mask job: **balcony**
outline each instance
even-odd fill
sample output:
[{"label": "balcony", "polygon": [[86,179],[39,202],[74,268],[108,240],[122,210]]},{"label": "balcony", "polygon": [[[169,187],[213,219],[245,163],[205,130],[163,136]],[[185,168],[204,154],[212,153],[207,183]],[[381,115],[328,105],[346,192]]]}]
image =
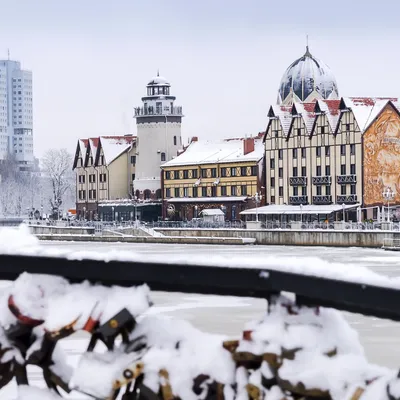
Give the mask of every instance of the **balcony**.
[{"label": "balcony", "polygon": [[339,204],[353,204],[357,203],[357,195],[338,195],[336,198],[336,203]]},{"label": "balcony", "polygon": [[340,184],[353,184],[357,182],[357,176],[355,175],[341,175],[337,176],[337,183]]},{"label": "balcony", "polygon": [[289,203],[293,205],[300,205],[300,204],[304,205],[308,204],[308,196],[290,196],[289,199]]},{"label": "balcony", "polygon": [[331,183],[331,176],[314,176],[313,178],[312,176],[312,181],[313,185],[330,185]]},{"label": "balcony", "polygon": [[291,177],[289,178],[291,187],[292,186],[306,186],[307,184],[307,177],[306,177],[300,176],[302,177]]},{"label": "balcony", "polygon": [[164,116],[183,116],[182,111],[182,107],[180,106],[176,107],[172,107],[166,106],[164,108],[160,107],[156,107],[151,106],[147,107],[138,107],[134,108],[134,117],[141,117]]},{"label": "balcony", "polygon": [[313,200],[313,204],[318,205],[323,205],[332,204],[332,196],[330,195],[317,195],[312,197]]}]

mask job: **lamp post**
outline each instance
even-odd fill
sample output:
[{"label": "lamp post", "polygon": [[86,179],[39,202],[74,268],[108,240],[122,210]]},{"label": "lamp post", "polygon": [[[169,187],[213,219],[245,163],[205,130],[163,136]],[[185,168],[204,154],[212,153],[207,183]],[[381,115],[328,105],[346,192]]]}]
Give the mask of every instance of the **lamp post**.
[{"label": "lamp post", "polygon": [[195,214],[194,218],[198,218],[198,206],[196,205],[194,206]]},{"label": "lamp post", "polygon": [[261,201],[262,199],[262,195],[260,193],[256,192],[254,198],[256,205],[256,222],[258,222],[258,205]]},{"label": "lamp post", "polygon": [[112,219],[113,223],[115,219],[114,208],[115,207],[112,207]]},{"label": "lamp post", "polygon": [[343,222],[345,222],[345,203],[343,203],[342,206],[342,213],[343,215],[342,214]]},{"label": "lamp post", "polygon": [[302,218],[303,210],[303,206],[304,205],[300,204],[300,218],[301,216],[300,221],[302,224]]},{"label": "lamp post", "polygon": [[83,219],[85,222],[86,218],[86,207],[83,207]]},{"label": "lamp post", "polygon": [[390,213],[389,206],[390,201],[394,199],[396,193],[393,191],[392,191],[390,187],[387,187],[387,189],[383,191],[382,196],[383,194],[383,198],[387,201],[387,222],[390,222]]}]

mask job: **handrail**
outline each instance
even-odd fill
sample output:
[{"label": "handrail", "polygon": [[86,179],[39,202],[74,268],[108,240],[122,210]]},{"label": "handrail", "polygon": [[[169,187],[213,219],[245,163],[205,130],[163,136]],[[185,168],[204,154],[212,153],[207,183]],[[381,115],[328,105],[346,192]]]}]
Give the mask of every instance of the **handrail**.
[{"label": "handrail", "polygon": [[268,299],[272,295],[285,291],[294,293],[298,304],[331,307],[341,310],[400,321],[400,289],[383,287],[381,286],[284,271],[272,268],[256,268],[249,266],[226,268],[210,264],[204,265],[190,265],[183,263],[128,261],[106,261],[90,259],[77,260],[44,256],[10,255],[0,255],[0,280],[14,280],[23,272],[64,276],[72,282],[90,281],[109,286],[115,285],[129,286],[147,283],[153,291],[162,291],[251,297]]}]

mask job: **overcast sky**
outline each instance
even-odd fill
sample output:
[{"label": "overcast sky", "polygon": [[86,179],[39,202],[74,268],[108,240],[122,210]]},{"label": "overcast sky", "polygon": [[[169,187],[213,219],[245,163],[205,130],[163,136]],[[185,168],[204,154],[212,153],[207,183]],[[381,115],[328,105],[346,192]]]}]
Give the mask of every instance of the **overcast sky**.
[{"label": "overcast sky", "polygon": [[240,136],[254,134],[265,129],[269,104],[275,103],[280,80],[289,64],[304,53],[307,33],[312,54],[329,65],[334,72],[341,96],[400,96],[399,68],[400,64],[399,44],[400,32],[398,21],[400,1],[342,0],[333,1],[209,0],[196,1],[182,0],[68,0],[0,0],[0,58],[7,58],[8,47],[12,58],[22,62],[23,68],[32,70],[34,82],[34,125],[35,155],[41,157],[46,150],[53,147],[66,147],[74,153],[77,138],[110,134],[136,133],[135,124],[132,115],[133,107],[140,105],[146,84],[159,70],[172,84],[171,92],[177,97],[176,104],[183,106],[185,116],[182,129],[184,140],[192,136],[207,138]]}]

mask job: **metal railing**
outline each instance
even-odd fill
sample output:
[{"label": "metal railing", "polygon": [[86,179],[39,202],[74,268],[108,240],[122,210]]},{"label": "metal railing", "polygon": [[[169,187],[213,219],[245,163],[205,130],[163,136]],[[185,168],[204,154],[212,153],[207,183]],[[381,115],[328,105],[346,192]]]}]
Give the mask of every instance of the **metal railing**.
[{"label": "metal railing", "polygon": [[183,116],[182,110],[182,106],[172,107],[155,107],[149,106],[151,107],[138,107],[134,108],[134,115],[135,117],[146,116],[155,116],[159,115],[172,116]]},{"label": "metal railing", "polygon": [[317,195],[312,197],[313,204],[320,205],[332,204],[332,196],[330,195]]},{"label": "metal railing", "polygon": [[338,195],[336,198],[336,203],[340,204],[344,203],[346,204],[350,204],[357,203],[357,195]]},{"label": "metal railing", "polygon": [[306,186],[307,184],[307,177],[301,176],[299,177],[291,177],[289,178],[289,182],[291,186]]},{"label": "metal railing", "polygon": [[331,184],[331,176],[327,175],[325,176],[314,176],[312,177],[312,181],[313,185],[327,185]]},{"label": "metal railing", "polygon": [[195,229],[197,228],[220,229],[240,229],[245,228],[245,222],[241,221],[236,221],[230,222],[232,221],[216,222],[207,222],[200,220],[192,220],[190,221],[160,221],[144,224],[147,226],[153,228],[191,228]]},{"label": "metal railing", "polygon": [[355,175],[339,175],[341,176],[337,176],[337,183],[339,184],[356,183],[357,181],[357,176]]},{"label": "metal railing", "polygon": [[289,203],[294,205],[298,205],[302,204],[304,205],[308,204],[308,196],[303,196],[303,195],[301,196],[290,196],[289,199]]}]

